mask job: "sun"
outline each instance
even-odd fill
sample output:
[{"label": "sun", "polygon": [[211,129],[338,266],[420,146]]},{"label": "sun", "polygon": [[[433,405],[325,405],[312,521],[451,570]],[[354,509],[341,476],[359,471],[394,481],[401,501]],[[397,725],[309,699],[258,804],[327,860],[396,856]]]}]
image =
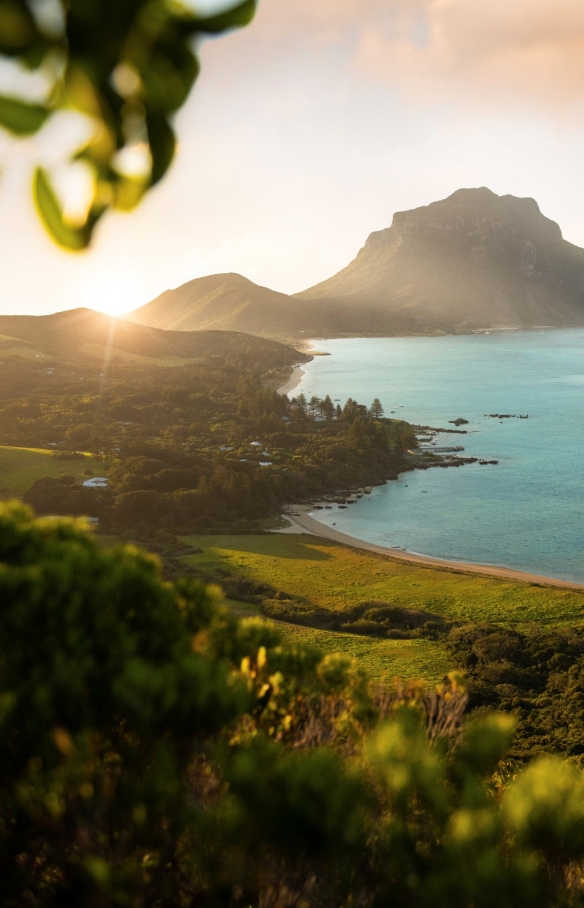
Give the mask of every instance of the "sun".
[{"label": "sun", "polygon": [[114,299],[110,301],[104,301],[98,305],[94,305],[89,308],[91,308],[116,318],[120,318],[130,310],[126,300],[119,301]]},{"label": "sun", "polygon": [[111,272],[98,274],[92,280],[88,282],[82,295],[83,305],[89,308],[117,318],[121,317],[141,305],[143,301],[137,290],[136,284],[131,275],[116,270]]}]

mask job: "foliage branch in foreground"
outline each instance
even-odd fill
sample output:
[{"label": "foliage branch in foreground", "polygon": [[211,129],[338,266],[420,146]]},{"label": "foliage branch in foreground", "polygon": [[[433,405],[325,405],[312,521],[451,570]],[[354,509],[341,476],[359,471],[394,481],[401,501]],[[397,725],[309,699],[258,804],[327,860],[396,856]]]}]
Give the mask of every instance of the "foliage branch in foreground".
[{"label": "foliage branch in foreground", "polygon": [[[165,175],[175,153],[175,137],[170,118],[183,106],[200,69],[193,43],[197,37],[217,34],[250,22],[255,12],[256,0],[245,0],[214,16],[202,17],[193,12],[185,0],[65,0],[0,0],[0,55],[18,61],[28,69],[40,72],[47,81],[47,95],[41,103],[30,103],[17,97],[0,97],[0,124],[14,134],[23,136],[35,133],[59,110],[73,110],[85,115],[93,126],[87,143],[75,152],[73,160],[87,163],[92,177],[93,195],[83,224],[68,223],[47,172],[42,168],[36,169],[33,188],[37,209],[48,231],[59,244],[68,249],[81,250],[88,245],[97,222],[110,207],[128,211]],[[122,152],[139,149],[148,163],[137,171],[124,164]]]},{"label": "foliage branch in foreground", "polygon": [[0,896],[3,905],[174,905],[286,906],[391,905],[447,908],[502,908],[583,905],[584,779],[579,769],[554,757],[538,758],[507,785],[501,767],[513,731],[513,719],[497,714],[460,725],[464,696],[455,680],[431,693],[419,685],[376,691],[351,662],[306,648],[282,647],[274,627],[256,619],[238,622],[218,605],[218,591],[188,582],[164,583],[156,559],[132,547],[101,550],[79,521],[35,518],[18,502],[0,508]]}]

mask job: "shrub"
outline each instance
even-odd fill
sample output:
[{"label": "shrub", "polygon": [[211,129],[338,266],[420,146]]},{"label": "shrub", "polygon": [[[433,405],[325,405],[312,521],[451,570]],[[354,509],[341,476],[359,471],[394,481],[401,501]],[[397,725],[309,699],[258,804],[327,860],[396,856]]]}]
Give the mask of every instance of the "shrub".
[{"label": "shrub", "polygon": [[549,908],[582,905],[584,852],[584,776],[577,767],[548,756],[534,761],[506,785],[504,760],[512,739],[514,719],[496,714],[460,725],[465,699],[456,676],[433,692],[417,683],[406,688],[375,690],[351,659],[330,655],[323,659],[313,647],[282,647],[276,628],[256,617],[237,622],[219,605],[219,590],[186,580],[164,583],[157,560],[129,545],[102,551],[79,520],[35,519],[22,503],[0,505],[0,898],[10,908],[23,905],[282,906],[395,905],[416,908]]}]

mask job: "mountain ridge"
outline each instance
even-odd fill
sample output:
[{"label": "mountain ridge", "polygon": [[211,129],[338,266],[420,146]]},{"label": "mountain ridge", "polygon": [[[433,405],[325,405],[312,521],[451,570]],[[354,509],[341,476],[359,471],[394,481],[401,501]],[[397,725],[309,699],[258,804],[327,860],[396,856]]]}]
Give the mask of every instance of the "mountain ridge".
[{"label": "mountain ridge", "polygon": [[316,333],[327,326],[326,313],[329,308],[326,304],[320,304],[318,312],[314,312],[310,301],[306,302],[257,284],[236,273],[230,272],[194,279],[172,290],[167,290],[150,302],[124,316],[127,320],[142,324],[152,324],[160,328],[176,330],[230,330],[241,331],[259,336],[296,337],[303,332]]},{"label": "mountain ridge", "polygon": [[395,213],[391,227],[372,233],[354,260],[338,274],[296,295],[300,298],[320,299],[380,311],[411,328],[480,329],[503,324],[516,327],[532,327],[539,324],[568,325],[584,323],[584,250],[565,241],[558,225],[543,215],[535,199],[500,196],[484,188],[458,190],[446,199],[416,209]]},{"label": "mountain ridge", "polygon": [[480,330],[499,327],[529,328],[539,326],[564,327],[584,325],[584,250],[564,240],[559,225],[542,214],[535,199],[496,194],[485,187],[458,190],[447,198],[413,209],[395,213],[390,227],[371,233],[353,261],[332,277],[291,296],[258,286],[240,275],[231,273],[196,279],[164,294],[125,317],[136,322],[163,327],[233,329],[263,336],[287,338],[363,335],[422,334]]},{"label": "mountain ridge", "polygon": [[275,365],[287,366],[312,358],[274,339],[262,338],[241,332],[215,330],[199,331],[172,331],[133,323],[123,318],[116,318],[87,308],[79,308],[44,316],[24,315],[0,316],[0,354],[7,355],[20,344],[31,349],[31,355],[52,356],[67,359],[103,358],[104,354],[115,356],[120,353],[156,360],[191,359],[207,356],[235,356],[243,352],[271,359]]}]

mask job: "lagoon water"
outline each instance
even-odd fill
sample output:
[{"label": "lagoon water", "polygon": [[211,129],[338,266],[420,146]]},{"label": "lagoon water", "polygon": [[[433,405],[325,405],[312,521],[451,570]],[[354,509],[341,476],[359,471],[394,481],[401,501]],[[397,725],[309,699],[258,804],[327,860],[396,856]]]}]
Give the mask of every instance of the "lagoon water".
[{"label": "lagoon water", "polygon": [[[366,338],[317,341],[316,347],[332,355],[315,357],[306,367],[301,383],[290,395],[327,396],[345,401],[348,396],[369,405],[375,396],[380,398],[387,416],[400,417],[414,424],[452,428],[448,421],[461,417],[469,420],[467,435],[441,435],[438,444],[463,444],[465,454],[500,461],[497,466],[466,465],[462,467],[409,472],[346,509],[314,512],[318,519],[363,540],[441,558],[510,567],[584,583],[584,328],[429,338]],[[489,419],[488,413],[529,414],[529,419]]]}]

